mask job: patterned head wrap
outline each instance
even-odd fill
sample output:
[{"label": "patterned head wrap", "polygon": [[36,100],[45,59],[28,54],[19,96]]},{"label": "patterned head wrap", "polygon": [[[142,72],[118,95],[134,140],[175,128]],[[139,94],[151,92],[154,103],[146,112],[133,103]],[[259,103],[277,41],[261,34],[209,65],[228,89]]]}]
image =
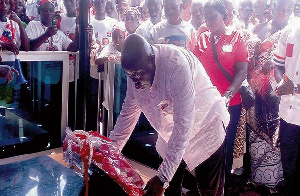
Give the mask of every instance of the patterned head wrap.
[{"label": "patterned head wrap", "polygon": [[138,18],[136,19],[140,19],[141,15],[141,14],[138,7],[129,7],[125,10],[124,15],[128,15],[126,14],[130,12],[132,13]]}]

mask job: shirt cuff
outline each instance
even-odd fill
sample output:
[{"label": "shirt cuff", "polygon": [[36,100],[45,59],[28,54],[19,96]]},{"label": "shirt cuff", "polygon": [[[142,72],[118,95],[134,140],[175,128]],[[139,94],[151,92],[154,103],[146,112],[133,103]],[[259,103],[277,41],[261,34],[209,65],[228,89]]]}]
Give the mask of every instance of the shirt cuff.
[{"label": "shirt cuff", "polygon": [[180,163],[175,163],[167,159],[164,159],[162,163],[158,169],[158,176],[162,176],[170,182],[172,179],[176,171],[179,166]]},{"label": "shirt cuff", "polygon": [[285,57],[277,56],[279,55],[274,54],[274,56],[272,60],[272,64],[273,63],[278,66],[284,66],[285,64]]}]

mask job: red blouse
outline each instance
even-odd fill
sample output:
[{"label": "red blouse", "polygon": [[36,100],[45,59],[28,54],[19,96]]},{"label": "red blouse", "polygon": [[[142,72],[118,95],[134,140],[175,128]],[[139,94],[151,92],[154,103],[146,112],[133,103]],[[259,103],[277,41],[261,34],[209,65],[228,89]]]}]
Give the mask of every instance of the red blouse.
[{"label": "red blouse", "polygon": [[[234,77],[235,73],[235,66],[234,68],[236,62],[248,62],[248,55],[246,45],[238,31],[234,31],[226,30],[220,37],[216,44],[217,51],[219,60],[222,66],[226,69],[228,73]],[[230,83],[225,76],[218,66],[214,58],[213,53],[212,47],[210,39],[211,31],[205,31],[200,34],[197,39],[197,43],[194,52],[203,65],[212,82],[223,96],[227,89],[230,85]],[[230,102],[230,106],[241,104],[241,100],[239,92],[237,92]]]}]

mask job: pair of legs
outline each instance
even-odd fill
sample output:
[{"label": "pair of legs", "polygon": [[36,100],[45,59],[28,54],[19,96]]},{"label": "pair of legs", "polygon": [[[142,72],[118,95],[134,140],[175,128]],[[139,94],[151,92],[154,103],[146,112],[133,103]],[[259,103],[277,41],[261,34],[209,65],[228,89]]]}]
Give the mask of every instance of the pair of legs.
[{"label": "pair of legs", "polygon": [[237,129],[241,115],[242,107],[241,103],[240,105],[230,106],[228,108],[230,116],[230,121],[227,127],[226,134],[226,174],[227,176],[231,174],[232,167],[233,161],[233,157],[234,143],[237,131]]},{"label": "pair of legs", "polygon": [[299,195],[300,191],[299,192],[300,182],[300,126],[288,123],[285,121],[281,119],[280,124],[280,130],[279,135],[281,155],[281,158],[283,170],[283,174],[285,183],[285,187],[286,195],[289,196]]},{"label": "pair of legs", "polygon": [[[224,142],[214,154],[213,154],[206,160],[195,168],[195,172],[196,176],[193,182],[188,182],[191,183],[196,182],[195,189],[191,191],[193,195],[200,196],[217,196],[224,195],[224,189],[225,167],[225,146]],[[185,172],[189,172],[186,169],[186,165],[183,160],[170,183],[169,187],[165,192],[165,196],[181,196],[182,190],[182,184]]]}]

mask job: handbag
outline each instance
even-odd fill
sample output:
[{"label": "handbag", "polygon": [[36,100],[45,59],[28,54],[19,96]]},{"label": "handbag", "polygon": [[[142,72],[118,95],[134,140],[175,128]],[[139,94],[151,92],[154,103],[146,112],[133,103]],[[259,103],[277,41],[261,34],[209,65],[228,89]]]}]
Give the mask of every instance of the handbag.
[{"label": "handbag", "polygon": [[[254,106],[255,102],[255,96],[250,86],[247,81],[247,79],[245,79],[242,84],[239,90],[242,100],[242,104],[245,109],[247,110]],[[221,64],[218,57],[216,48],[214,36],[211,36],[211,41],[213,53],[214,58],[218,66],[229,82],[232,83],[233,79],[233,78]]]}]

